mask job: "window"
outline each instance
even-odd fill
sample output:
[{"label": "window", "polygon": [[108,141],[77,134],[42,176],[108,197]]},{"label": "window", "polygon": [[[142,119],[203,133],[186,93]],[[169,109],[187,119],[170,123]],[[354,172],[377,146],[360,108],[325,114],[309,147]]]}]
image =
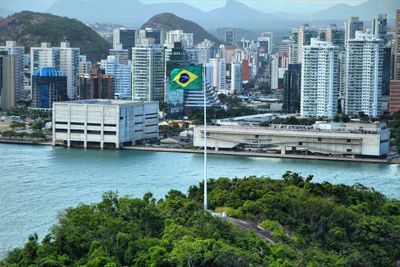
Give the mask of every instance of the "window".
[{"label": "window", "polygon": [[298,145],[302,146],[303,144],[303,142],[299,142]]},{"label": "window", "polygon": [[350,148],[346,150],[348,151],[346,152],[352,152],[352,149]]},{"label": "window", "polygon": [[68,132],[67,129],[55,129],[55,132],[58,133],[67,133]]},{"label": "window", "polygon": [[71,122],[71,125],[84,125],[83,121],[82,123],[80,122],[79,122]]},{"label": "window", "polygon": [[94,134],[98,135],[101,134],[101,131],[88,130],[87,133],[88,134]]},{"label": "window", "polygon": [[111,135],[115,136],[116,134],[116,132],[114,131],[104,131],[104,135]]},{"label": "window", "polygon": [[255,135],[255,138],[259,138],[259,135]]},{"label": "window", "polygon": [[83,134],[84,132],[84,130],[71,130],[71,133],[79,134]]},{"label": "window", "polygon": [[351,143],[351,139],[347,139],[347,143]]},{"label": "window", "polygon": [[101,126],[101,124],[99,123],[87,123],[87,126]]},{"label": "window", "polygon": [[322,138],[318,138],[318,142],[321,142],[322,140]]},{"label": "window", "polygon": [[55,122],[56,124],[67,125],[68,123],[69,122],[64,122],[57,121]]},{"label": "window", "polygon": [[104,124],[104,127],[116,127],[116,124]]}]

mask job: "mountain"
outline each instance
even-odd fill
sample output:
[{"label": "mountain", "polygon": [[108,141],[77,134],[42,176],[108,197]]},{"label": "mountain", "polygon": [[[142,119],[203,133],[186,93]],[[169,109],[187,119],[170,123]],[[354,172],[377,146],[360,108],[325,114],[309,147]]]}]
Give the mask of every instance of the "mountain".
[{"label": "mountain", "polygon": [[[48,12],[55,14],[76,18],[89,23],[113,23],[126,25],[132,27],[137,27],[150,18],[160,13],[169,12],[176,14],[178,16],[184,16],[188,19],[204,16],[204,12],[200,10],[183,3],[175,2],[170,3],[144,4],[137,0],[113,0],[111,3],[110,0],[59,0],[51,6]],[[94,10],[97,12],[87,12],[87,10]]]},{"label": "mountain", "polygon": [[194,43],[196,44],[204,40],[204,39],[208,39],[214,42],[219,43],[218,39],[203,28],[197,24],[193,22],[179,17],[171,13],[162,13],[153,17],[148,21],[144,24],[143,24],[141,28],[145,28],[150,27],[155,28],[161,30],[165,32],[167,31],[180,29],[186,32],[194,34]]},{"label": "mountain", "polygon": [[61,41],[68,40],[72,47],[80,47],[82,54],[87,55],[90,60],[98,60],[105,57],[108,53],[108,49],[110,48],[110,44],[93,30],[78,20],[42,13],[24,11],[0,20],[0,44],[8,40],[14,40],[25,47],[27,53],[30,47],[35,46],[39,46],[41,42],[51,42],[54,46],[58,46]]},{"label": "mountain", "polygon": [[351,16],[357,16],[364,20],[370,20],[374,17],[379,14],[383,14],[387,13],[389,19],[394,18],[396,9],[400,8],[400,0],[369,0],[357,6],[353,6],[345,4],[338,4],[331,7],[322,11],[314,13],[309,16],[310,19],[345,19]]},{"label": "mountain", "polygon": [[253,25],[262,21],[266,22],[267,21],[277,20],[281,19],[280,17],[272,14],[267,14],[252,8],[242,3],[238,2],[234,0],[227,0],[226,4],[222,7],[211,11],[207,13],[208,21],[209,21],[218,25],[221,25],[229,27],[244,27],[248,26]]},{"label": "mountain", "polygon": [[[388,13],[389,19],[394,17],[395,8],[400,8],[400,0],[369,0],[356,6],[352,6],[347,4],[338,4],[324,10],[318,12],[300,13],[264,13],[241,2],[234,0],[228,0],[224,6],[207,12],[205,12],[181,2],[176,2],[145,4],[138,0],[58,0],[48,10],[48,12],[58,15],[66,16],[79,19],[87,23],[112,23],[125,25],[131,27],[139,27],[143,22],[160,13],[168,12],[201,25],[207,29],[212,30],[225,27],[238,28],[247,28],[258,31],[282,30],[295,25],[306,22],[329,20],[343,20],[350,16],[358,16],[365,20],[370,20],[378,14],[383,13]],[[96,12],[87,12],[92,10]]]}]

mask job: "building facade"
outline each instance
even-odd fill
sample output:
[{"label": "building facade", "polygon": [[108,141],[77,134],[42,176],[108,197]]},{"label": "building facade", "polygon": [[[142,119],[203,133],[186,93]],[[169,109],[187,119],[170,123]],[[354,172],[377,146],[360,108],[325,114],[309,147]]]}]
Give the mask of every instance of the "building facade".
[{"label": "building facade", "polygon": [[4,51],[8,52],[8,55],[13,55],[15,58],[15,63],[14,65],[15,69],[14,73],[15,73],[14,81],[15,85],[15,97],[16,101],[24,99],[24,47],[22,46],[18,46],[16,42],[14,41],[6,41],[6,45],[4,46],[0,46],[0,51]]},{"label": "building facade", "polygon": [[77,75],[79,74],[80,50],[79,48],[71,48],[69,42],[61,42],[60,47],[51,47],[51,43],[42,43],[40,47],[31,47],[31,74],[38,69],[47,67],[54,68],[63,72],[67,77],[67,90],[69,99],[76,99],[77,81]]},{"label": "building facade", "polygon": [[135,30],[131,29],[124,28],[120,28],[118,29],[114,29],[113,32],[113,49],[116,49],[120,47],[124,49],[128,50],[128,58],[132,57],[131,56],[132,49],[135,45],[135,41],[136,37]]},{"label": "building facade", "polygon": [[393,65],[394,70],[393,79],[396,80],[400,80],[400,9],[397,9],[396,12],[396,21],[394,37],[394,67]]},{"label": "building facade", "polygon": [[131,66],[129,61],[127,64],[120,63],[116,56],[108,56],[105,65],[105,74],[113,76],[113,89],[115,97],[122,99],[131,99]]},{"label": "building facade", "polygon": [[15,74],[16,68],[16,57],[13,55],[9,55],[7,51],[0,51],[0,109],[3,111],[9,110],[16,106],[16,72]]},{"label": "building facade", "polygon": [[356,30],[357,31],[363,31],[364,23],[358,19],[360,18],[358,17],[351,17],[347,19],[344,24],[345,28],[345,44],[346,44],[348,40],[356,38],[355,37]]},{"label": "building facade", "polygon": [[234,92],[240,92],[243,88],[243,68],[241,63],[237,62],[233,62],[231,65],[231,91]]},{"label": "building facade", "polygon": [[394,114],[392,113],[399,112],[400,110],[400,80],[392,80],[390,83],[390,88],[389,107],[389,113]]},{"label": "building facade", "polygon": [[355,38],[348,40],[346,47],[346,59],[345,82],[345,113],[351,116],[357,115],[362,112],[369,116],[376,117],[381,114],[382,80],[383,58],[383,40],[377,39],[374,35],[360,32],[356,32]]},{"label": "building facade", "polygon": [[[321,122],[311,126],[303,125],[271,125],[270,127],[240,126],[235,125],[231,126],[207,126],[207,146],[216,150],[223,149],[254,149],[284,154],[298,154],[307,155],[311,154],[331,156],[334,155],[356,157],[382,157],[387,155],[390,150],[390,132],[384,123],[331,123]],[[195,126],[194,130],[193,147],[199,147],[203,146],[203,142],[204,134],[202,126]]]},{"label": "building facade", "polygon": [[53,68],[42,68],[35,71],[32,76],[32,107],[42,109],[51,109],[54,102],[61,101],[68,101],[67,88],[67,77],[64,73]]},{"label": "building facade", "polygon": [[107,75],[99,73],[91,73],[89,74],[79,74],[78,81],[78,94],[77,96],[78,100],[91,99],[114,99],[113,80],[113,75]]},{"label": "building facade", "polygon": [[283,108],[284,112],[289,113],[300,113],[300,105],[301,83],[301,64],[289,64],[288,69],[285,73],[284,80],[284,101]]},{"label": "building facade", "polygon": [[158,139],[158,122],[159,124],[158,111],[159,107],[157,102],[137,102],[122,100],[80,100],[82,101],[58,102],[53,104],[53,145],[59,144],[68,146],[107,148],[119,148],[125,145],[131,145],[138,141]]},{"label": "building facade", "polygon": [[300,111],[302,117],[322,117],[333,118],[337,113],[339,82],[339,78],[338,47],[329,42],[319,41],[313,38],[310,45],[303,48],[301,85],[301,98]]},{"label": "building facade", "polygon": [[133,99],[137,101],[157,101],[164,102],[166,76],[166,71],[165,52],[164,47],[157,45],[148,45],[146,46],[141,46],[133,48],[132,53],[132,91]]}]

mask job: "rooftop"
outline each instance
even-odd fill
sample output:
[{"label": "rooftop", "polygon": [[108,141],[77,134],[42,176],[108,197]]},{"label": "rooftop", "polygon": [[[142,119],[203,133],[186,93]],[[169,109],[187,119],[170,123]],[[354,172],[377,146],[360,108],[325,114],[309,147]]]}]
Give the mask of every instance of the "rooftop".
[{"label": "rooftop", "polygon": [[132,104],[139,103],[137,104],[148,103],[157,103],[156,101],[148,102],[138,101],[126,100],[122,100],[98,99],[86,99],[84,100],[76,100],[61,102],[56,102],[56,104],[72,104],[91,105],[121,105]]},{"label": "rooftop", "polygon": [[36,69],[38,70],[34,71],[33,76],[48,77],[65,77],[66,75],[61,71],[57,70],[54,68],[44,67],[46,68]]}]

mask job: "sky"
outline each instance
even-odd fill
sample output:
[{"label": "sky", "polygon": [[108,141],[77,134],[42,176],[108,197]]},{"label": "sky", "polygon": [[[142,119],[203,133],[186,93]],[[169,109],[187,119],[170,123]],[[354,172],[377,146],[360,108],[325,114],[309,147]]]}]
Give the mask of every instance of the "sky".
[{"label": "sky", "polygon": [[[346,3],[350,5],[358,5],[366,0],[236,0],[264,12],[272,13],[277,12],[312,12],[319,11],[339,3]],[[22,10],[43,11],[47,10],[56,0],[0,0],[0,8],[9,9],[9,10],[18,11]],[[226,3],[226,0],[138,0],[144,3],[177,2],[183,2],[198,8],[204,11],[209,11],[209,10],[221,7]]]}]

